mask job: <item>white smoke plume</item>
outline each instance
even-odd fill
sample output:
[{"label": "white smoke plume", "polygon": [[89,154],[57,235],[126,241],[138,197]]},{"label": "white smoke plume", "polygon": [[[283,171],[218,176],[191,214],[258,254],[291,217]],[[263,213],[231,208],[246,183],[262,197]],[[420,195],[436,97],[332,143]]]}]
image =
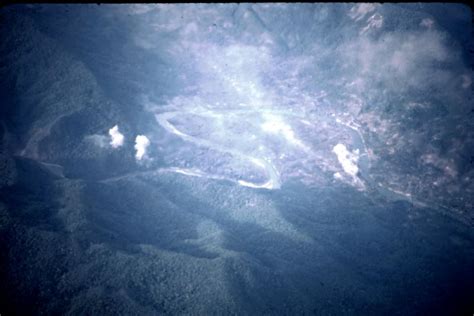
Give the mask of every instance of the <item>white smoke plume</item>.
[{"label": "white smoke plume", "polygon": [[147,148],[150,144],[150,143],[149,139],[146,136],[142,135],[138,135],[135,140],[135,145],[134,147],[136,151],[136,155],[135,156],[137,160],[142,160],[143,158],[146,154]]},{"label": "white smoke plume", "polygon": [[109,134],[111,138],[110,144],[113,148],[117,148],[123,145],[124,141],[124,135],[120,133],[118,129],[118,125],[116,125],[109,130]]}]

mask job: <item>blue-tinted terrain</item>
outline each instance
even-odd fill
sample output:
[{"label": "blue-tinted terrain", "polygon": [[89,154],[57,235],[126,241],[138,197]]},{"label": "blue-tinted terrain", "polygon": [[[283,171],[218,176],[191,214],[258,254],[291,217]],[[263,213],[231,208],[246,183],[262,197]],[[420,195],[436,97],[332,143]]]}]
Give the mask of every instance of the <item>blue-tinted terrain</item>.
[{"label": "blue-tinted terrain", "polygon": [[465,315],[474,314],[474,167],[473,36],[471,8],[458,4],[243,4],[57,5],[11,5],[0,8],[0,315]]}]

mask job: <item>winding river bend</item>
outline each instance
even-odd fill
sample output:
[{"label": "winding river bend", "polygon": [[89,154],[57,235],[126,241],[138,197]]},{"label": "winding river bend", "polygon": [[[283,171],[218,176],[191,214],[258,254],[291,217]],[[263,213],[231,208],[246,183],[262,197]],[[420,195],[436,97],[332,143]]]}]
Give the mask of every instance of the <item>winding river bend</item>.
[{"label": "winding river bend", "polygon": [[[180,168],[169,169],[172,171],[192,176],[197,176],[201,177],[225,179],[236,183],[243,186],[254,188],[277,189],[281,188],[281,183],[280,176],[275,167],[272,163],[263,158],[250,156],[232,148],[226,147],[211,141],[204,139],[195,137],[178,130],[169,120],[177,116],[188,114],[191,112],[174,111],[155,115],[157,122],[168,132],[175,135],[188,142],[193,143],[196,145],[212,149],[222,153],[227,153],[238,159],[245,160],[262,170],[266,174],[267,181],[263,183],[255,183],[240,179],[234,179],[208,174],[198,170],[188,170]],[[191,113],[194,114],[204,115],[210,113],[203,112]]]}]

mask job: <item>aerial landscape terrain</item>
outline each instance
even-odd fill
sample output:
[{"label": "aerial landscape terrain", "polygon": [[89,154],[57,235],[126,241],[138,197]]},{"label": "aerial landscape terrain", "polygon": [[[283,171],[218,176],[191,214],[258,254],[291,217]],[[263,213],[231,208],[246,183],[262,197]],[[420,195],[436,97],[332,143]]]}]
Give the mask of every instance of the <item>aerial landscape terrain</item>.
[{"label": "aerial landscape terrain", "polygon": [[474,315],[474,184],[473,19],[471,7],[463,4],[421,3],[233,3],[223,4],[29,4],[0,6],[0,316],[26,315]]}]

